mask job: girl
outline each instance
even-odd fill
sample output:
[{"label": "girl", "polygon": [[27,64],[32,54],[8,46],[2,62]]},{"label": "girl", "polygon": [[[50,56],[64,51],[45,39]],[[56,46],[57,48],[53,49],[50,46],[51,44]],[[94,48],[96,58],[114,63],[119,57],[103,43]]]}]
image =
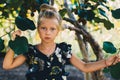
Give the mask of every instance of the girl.
[{"label": "girl", "polygon": [[[117,55],[112,56],[107,59],[102,60],[95,62],[90,63],[86,63],[81,60],[77,59],[71,52],[71,45],[64,43],[55,43],[54,40],[59,32],[62,20],[59,14],[55,9],[55,8],[49,5],[45,4],[43,4],[40,8],[41,11],[40,12],[38,20],[38,24],[37,28],[39,35],[41,39],[41,43],[36,45],[29,45],[29,51],[26,53],[19,55],[16,57],[14,57],[14,51],[11,49],[9,49],[5,56],[3,64],[3,68],[7,70],[10,69],[12,69],[21,65],[25,62],[28,64],[28,70],[26,74],[26,76],[27,80],[64,80],[63,77],[63,76],[67,76],[67,74],[64,69],[65,68],[65,64],[71,63],[74,66],[80,70],[86,72],[90,72],[95,71],[108,66],[112,65],[112,63],[115,64],[119,61],[120,61],[119,57],[115,56]],[[17,31],[13,33],[13,37],[15,40],[16,35],[21,35],[21,31]]]}]

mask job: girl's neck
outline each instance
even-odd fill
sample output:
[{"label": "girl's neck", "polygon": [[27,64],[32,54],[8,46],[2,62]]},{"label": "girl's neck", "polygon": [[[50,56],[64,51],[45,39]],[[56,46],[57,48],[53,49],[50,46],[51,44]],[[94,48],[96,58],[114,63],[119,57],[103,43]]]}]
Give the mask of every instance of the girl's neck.
[{"label": "girl's neck", "polygon": [[55,46],[55,43],[54,42],[50,43],[46,43],[42,42],[38,45],[45,48],[49,48]]},{"label": "girl's neck", "polygon": [[55,50],[56,45],[53,41],[53,43],[42,43],[37,46],[37,47],[42,53],[46,55],[50,55],[53,54],[53,53]]}]

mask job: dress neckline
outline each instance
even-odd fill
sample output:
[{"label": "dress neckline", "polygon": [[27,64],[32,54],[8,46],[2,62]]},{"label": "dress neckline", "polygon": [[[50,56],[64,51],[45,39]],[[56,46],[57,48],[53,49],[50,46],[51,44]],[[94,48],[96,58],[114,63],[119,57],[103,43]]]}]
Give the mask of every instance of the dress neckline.
[{"label": "dress neckline", "polygon": [[37,51],[41,54],[47,57],[49,57],[55,54],[55,52],[57,48],[57,43],[56,43],[54,51],[53,50],[52,54],[49,55],[45,54],[37,48],[37,45],[34,46]]}]

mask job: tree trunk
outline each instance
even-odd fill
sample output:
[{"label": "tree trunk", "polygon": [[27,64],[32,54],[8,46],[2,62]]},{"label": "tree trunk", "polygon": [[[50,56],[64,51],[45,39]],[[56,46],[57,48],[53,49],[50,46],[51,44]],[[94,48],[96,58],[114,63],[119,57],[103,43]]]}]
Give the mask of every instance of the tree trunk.
[{"label": "tree trunk", "polygon": [[[88,33],[83,27],[83,25],[80,25],[76,20],[74,16],[71,12],[69,8],[68,7],[67,1],[65,0],[64,1],[64,5],[67,10],[68,14],[68,15],[70,19],[66,18],[63,19],[73,24],[74,26],[74,28],[71,28],[75,30],[77,34],[76,34],[79,39],[78,40],[79,44],[81,48],[81,51],[84,51],[81,53],[86,54],[87,54],[87,50],[86,52],[85,48],[86,50],[85,45],[83,42],[82,43],[80,42],[83,41],[81,37],[80,39],[80,35],[82,35],[83,39],[84,39],[88,42],[89,42],[92,48],[95,55],[96,55],[96,59],[99,60],[103,59],[103,56],[102,51],[100,47],[96,41],[95,41],[91,35],[91,34]],[[91,72],[93,80],[105,80],[105,79],[102,73],[102,70],[97,71],[92,73]],[[87,60],[86,56],[83,56],[85,60],[86,58]]]},{"label": "tree trunk", "polygon": [[[88,56],[88,52],[83,40],[80,35],[80,34],[76,32],[76,33],[78,40],[78,41],[80,48],[83,58],[84,61],[87,62],[89,61]],[[84,75],[84,79],[86,80],[90,80],[90,77],[88,73],[85,73]]]}]

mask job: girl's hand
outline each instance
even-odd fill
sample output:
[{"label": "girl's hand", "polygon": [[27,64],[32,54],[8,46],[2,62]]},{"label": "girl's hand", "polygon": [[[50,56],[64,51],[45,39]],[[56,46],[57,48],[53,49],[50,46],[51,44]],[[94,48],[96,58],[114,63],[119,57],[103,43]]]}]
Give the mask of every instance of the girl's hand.
[{"label": "girl's hand", "polygon": [[21,36],[21,30],[18,30],[12,33],[12,40],[15,40],[16,36]]},{"label": "girl's hand", "polygon": [[106,66],[114,65],[118,63],[119,61],[120,63],[120,54],[115,54],[117,55],[114,55],[106,59],[105,62]]}]

